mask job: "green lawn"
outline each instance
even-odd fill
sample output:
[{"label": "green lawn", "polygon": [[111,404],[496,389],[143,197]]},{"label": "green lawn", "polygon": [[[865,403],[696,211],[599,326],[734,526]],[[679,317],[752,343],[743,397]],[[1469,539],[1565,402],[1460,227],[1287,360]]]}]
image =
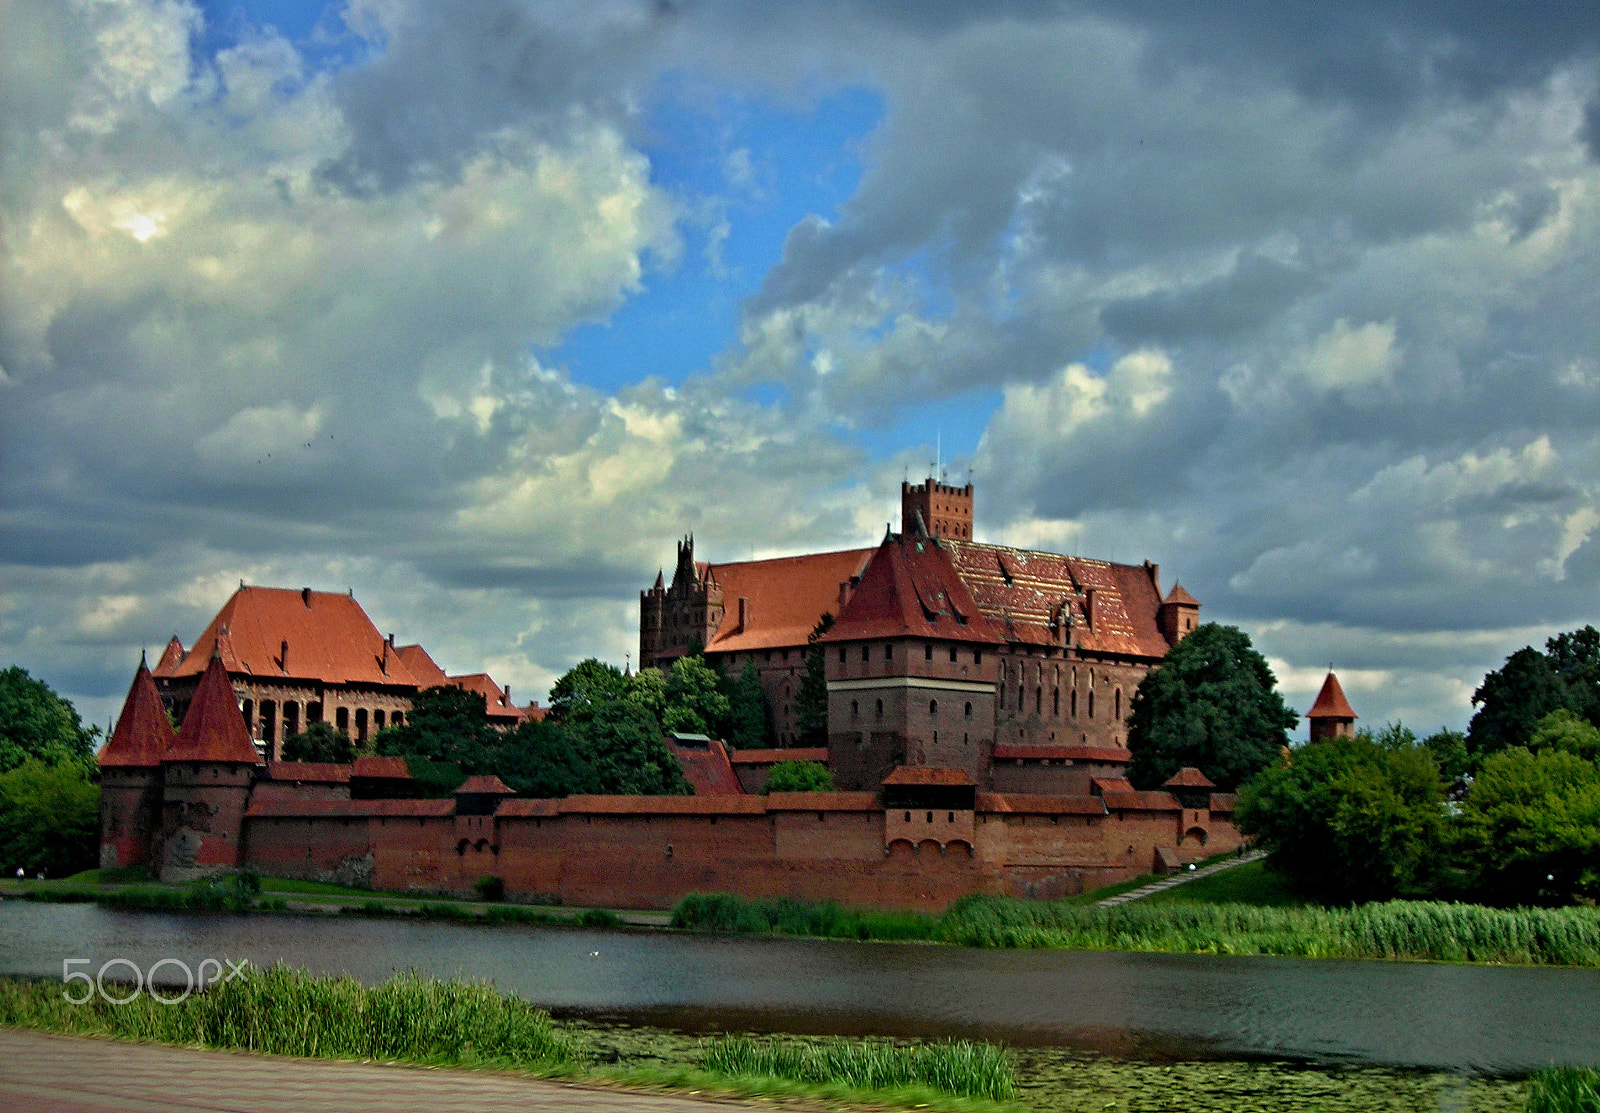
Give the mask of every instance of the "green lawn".
[{"label": "green lawn", "polygon": [[90,884],[142,884],[152,880],[146,867],[141,865],[127,867],[104,869],[90,869],[61,880],[69,883]]},{"label": "green lawn", "polygon": [[1296,907],[1313,903],[1291,891],[1283,879],[1266,869],[1264,861],[1254,861],[1142,898],[1141,903],[1191,902],[1217,904],[1241,904],[1265,907]]},{"label": "green lawn", "polygon": [[262,881],[262,891],[278,893],[360,897],[366,899],[382,895],[370,889],[362,889],[327,883],[306,880],[264,877]]}]

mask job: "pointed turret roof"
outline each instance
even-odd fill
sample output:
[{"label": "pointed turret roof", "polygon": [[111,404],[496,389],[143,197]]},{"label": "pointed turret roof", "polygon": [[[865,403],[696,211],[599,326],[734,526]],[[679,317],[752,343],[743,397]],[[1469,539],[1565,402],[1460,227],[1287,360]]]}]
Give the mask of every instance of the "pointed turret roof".
[{"label": "pointed turret roof", "polygon": [[1211,781],[1196,767],[1184,766],[1175,775],[1163,783],[1163,788],[1216,788],[1215,784]]},{"label": "pointed turret roof", "polygon": [[174,744],[175,734],[142,654],[141,661],[110,739],[100,752],[98,762],[101,767],[159,767],[165,753]]},{"label": "pointed turret roof", "polygon": [[1340,719],[1353,720],[1358,718],[1348,702],[1336,675],[1330,670],[1313,705],[1306,715],[1307,719]]},{"label": "pointed turret roof", "polygon": [[164,755],[164,761],[219,762],[261,764],[261,759],[252,743],[221,655],[214,653],[200,680],[175,741]]},{"label": "pointed turret roof", "polygon": [[156,673],[169,674],[176,669],[183,659],[186,651],[178,637],[174,634],[165,647],[156,667]]},{"label": "pointed turret roof", "polygon": [[1180,582],[1175,584],[1165,600],[1166,604],[1184,605],[1197,607],[1201,606],[1200,602],[1184,589]]}]

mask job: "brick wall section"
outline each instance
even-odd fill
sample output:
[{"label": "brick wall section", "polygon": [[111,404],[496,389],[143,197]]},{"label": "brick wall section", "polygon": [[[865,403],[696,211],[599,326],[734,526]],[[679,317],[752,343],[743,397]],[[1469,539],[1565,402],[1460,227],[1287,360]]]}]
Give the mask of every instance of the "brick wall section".
[{"label": "brick wall section", "polygon": [[241,763],[169,762],[163,766],[164,784],[161,798],[160,855],[160,876],[163,881],[182,882],[232,869],[243,864],[242,842],[245,814],[255,767]]},{"label": "brick wall section", "polygon": [[161,771],[159,767],[107,767],[101,771],[101,869],[144,865],[151,861],[152,850],[158,839],[162,794]]}]

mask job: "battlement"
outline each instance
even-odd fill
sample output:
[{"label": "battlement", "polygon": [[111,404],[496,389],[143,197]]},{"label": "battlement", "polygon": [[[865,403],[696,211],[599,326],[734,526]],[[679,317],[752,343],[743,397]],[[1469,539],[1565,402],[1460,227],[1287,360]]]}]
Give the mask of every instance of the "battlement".
[{"label": "battlement", "polygon": [[971,483],[959,487],[930,478],[918,484],[903,482],[901,492],[902,514],[902,533],[914,535],[923,531],[932,536],[967,541],[972,539],[973,511],[973,487]]}]

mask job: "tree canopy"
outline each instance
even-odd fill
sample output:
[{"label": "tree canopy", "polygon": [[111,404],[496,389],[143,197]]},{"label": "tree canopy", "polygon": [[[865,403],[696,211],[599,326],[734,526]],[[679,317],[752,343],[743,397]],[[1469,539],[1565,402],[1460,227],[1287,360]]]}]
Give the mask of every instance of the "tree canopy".
[{"label": "tree canopy", "polygon": [[578,729],[584,752],[595,771],[601,792],[638,795],[687,795],[693,792],[683,775],[681,765],[663,739],[660,724],[644,707],[618,698],[592,705]]},{"label": "tree canopy", "polygon": [[595,704],[624,698],[629,694],[630,686],[629,679],[616,667],[592,657],[580,662],[557,680],[550,690],[550,716],[561,723],[583,713],[584,709]]},{"label": "tree canopy", "polygon": [[355,748],[347,734],[324,722],[311,723],[304,731],[291,735],[283,741],[282,760],[293,762],[347,763],[354,760]]},{"label": "tree canopy", "polygon": [[1276,759],[1288,742],[1287,730],[1295,725],[1299,717],[1284,704],[1268,662],[1251,646],[1248,636],[1235,627],[1209,623],[1194,628],[1141,683],[1131,703],[1127,742],[1134,756],[1129,776],[1141,787],[1155,788],[1185,766],[1197,767],[1223,791],[1230,791]]},{"label": "tree canopy", "polygon": [[1487,756],[1462,807],[1459,853],[1470,874],[1473,891],[1481,899],[1508,905],[1566,903],[1579,899],[1600,899],[1600,765],[1560,748],[1536,753],[1518,746]]},{"label": "tree canopy", "polygon": [[730,701],[722,690],[722,677],[699,656],[689,655],[676,660],[666,675],[662,723],[667,731],[707,734],[723,734],[730,711]]},{"label": "tree canopy", "polygon": [[771,714],[754,662],[747,662],[737,677],[725,685],[729,701],[729,728],[725,740],[737,749],[757,749],[767,747],[772,740],[773,731]]},{"label": "tree canopy", "polygon": [[95,742],[100,733],[97,727],[84,727],[74,706],[42,681],[32,678],[26,670],[13,666],[0,671],[0,773],[16,768],[30,760],[38,760],[50,765],[73,762],[92,765]]},{"label": "tree canopy", "polygon": [[51,764],[36,758],[0,774],[0,868],[9,873],[20,867],[31,875],[41,871],[50,877],[62,877],[97,866],[100,810],[100,788],[91,779],[86,763],[71,759]]},{"label": "tree canopy", "polygon": [[441,685],[422,690],[414,697],[411,710],[402,725],[380,730],[374,741],[376,752],[383,755],[423,757],[437,762],[457,763],[467,772],[494,771],[483,767],[486,754],[498,746],[501,735],[488,723],[486,703],[481,695],[452,685]]},{"label": "tree canopy", "polygon": [[1565,708],[1600,728],[1600,630],[1590,625],[1548,638],[1543,654],[1527,646],[1511,654],[1501,668],[1487,674],[1471,699],[1476,711],[1469,725],[1466,745],[1475,764],[1490,755],[1515,746],[1526,746],[1541,720],[1551,713]]},{"label": "tree canopy", "polygon": [[787,761],[774,764],[770,770],[763,792],[825,792],[834,790],[834,781],[828,768],[819,762],[809,761]]}]

